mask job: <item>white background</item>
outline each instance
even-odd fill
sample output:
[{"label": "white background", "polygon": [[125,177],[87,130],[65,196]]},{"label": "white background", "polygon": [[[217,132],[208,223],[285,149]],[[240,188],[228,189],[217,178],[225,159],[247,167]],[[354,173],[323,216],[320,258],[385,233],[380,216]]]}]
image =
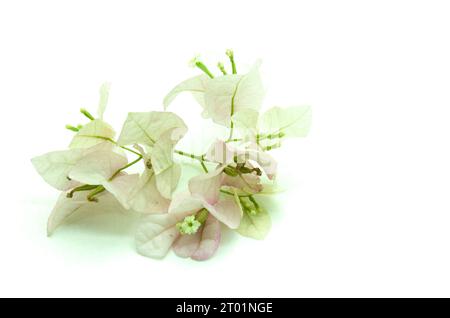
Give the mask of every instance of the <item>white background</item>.
[{"label": "white background", "polygon": [[[0,94],[2,155],[0,160],[2,200],[0,211],[0,296],[113,296],[180,297],[357,296],[450,296],[450,201],[450,44],[450,6],[447,1],[170,1],[19,1],[0,1]],[[313,106],[313,127],[308,138],[289,142],[273,154],[280,160],[280,184],[289,189],[267,205],[274,219],[273,229],[265,241],[253,241],[229,232],[213,260],[198,263],[170,255],[161,261],[144,258],[135,252],[133,244],[134,221],[119,216],[95,217],[62,227],[50,239],[45,236],[46,219],[58,194],[41,180],[30,164],[30,158],[48,151],[66,148],[72,134],[63,125],[83,122],[77,110],[83,106],[95,111],[99,85],[106,79],[113,83],[106,117],[118,130],[128,111],[160,110],[163,96],[176,83],[199,72],[186,66],[189,59],[198,52],[213,69],[226,48],[234,48],[238,69],[243,70],[257,58],[263,58],[263,73],[268,92],[265,106],[307,104]],[[188,96],[182,96],[171,109],[186,117],[193,130],[184,143],[200,147],[193,133],[201,131],[199,106]]]}]

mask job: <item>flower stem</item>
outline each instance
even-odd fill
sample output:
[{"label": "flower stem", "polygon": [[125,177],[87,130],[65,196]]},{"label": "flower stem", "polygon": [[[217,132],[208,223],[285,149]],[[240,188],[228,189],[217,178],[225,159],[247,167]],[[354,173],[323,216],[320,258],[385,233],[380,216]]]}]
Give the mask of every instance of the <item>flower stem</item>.
[{"label": "flower stem", "polygon": [[252,203],[257,211],[259,211],[260,207],[259,209],[259,205],[256,200],[253,196],[254,195],[251,195],[248,197],[249,199]]},{"label": "flower stem", "polygon": [[205,161],[200,161],[200,163],[205,173],[208,173],[209,172],[204,162]]},{"label": "flower stem", "polygon": [[129,148],[124,146],[120,146],[121,148],[130,152],[140,157],[142,157],[142,155],[140,153]]},{"label": "flower stem", "polygon": [[205,173],[208,173],[208,170],[205,164],[205,162],[207,162],[204,155],[196,155],[179,150],[174,150],[174,153],[193,159],[198,160],[200,163]]},{"label": "flower stem", "polygon": [[[228,195],[234,196],[235,194],[231,192],[226,190],[220,189],[220,192]],[[238,195],[238,197],[248,197],[252,195],[253,194],[246,194],[242,195]]]},{"label": "flower stem", "polygon": [[110,177],[109,181],[113,180],[120,172],[135,164],[140,161],[143,157],[140,155],[137,159],[131,162],[119,169]]},{"label": "flower stem", "polygon": [[194,159],[201,161],[206,161],[203,155],[195,155],[191,153],[189,153],[179,150],[174,150],[174,152],[180,155]]},{"label": "flower stem", "polygon": [[280,139],[284,137],[285,135],[285,133],[283,132],[277,132],[279,133],[265,134],[258,134],[257,136],[258,142],[259,140],[272,139]]},{"label": "flower stem", "polygon": [[232,142],[236,142],[243,141],[243,139],[239,138],[235,138],[233,139],[229,139],[226,141],[225,142],[227,143]]},{"label": "flower stem", "polygon": [[84,184],[86,185],[79,186],[75,188],[74,188],[69,192],[68,192],[66,196],[69,198],[72,198],[74,193],[77,192],[83,191],[87,191],[95,189],[99,185],[92,185]]},{"label": "flower stem", "polygon": [[88,194],[87,199],[89,201],[93,202],[97,202],[98,200],[95,196],[105,191],[105,187],[101,185],[97,186],[96,187],[93,191]]},{"label": "flower stem", "polygon": [[231,140],[233,137],[234,122],[233,122],[232,118],[234,114],[235,108],[234,110],[235,97],[238,89],[241,82],[241,78],[237,83],[231,99],[231,104],[230,121],[230,132],[228,140]]},{"label": "flower stem", "polygon": [[142,155],[138,152],[132,149],[125,146],[119,146],[117,142],[114,140],[108,137],[100,136],[88,136],[94,138],[102,139],[106,141],[108,141],[118,146],[123,149],[128,151],[140,157],[142,157]]},{"label": "flower stem", "polygon": [[275,144],[264,147],[263,148],[264,151],[269,151],[273,149],[275,149],[281,147],[281,144],[279,143],[277,144]]}]

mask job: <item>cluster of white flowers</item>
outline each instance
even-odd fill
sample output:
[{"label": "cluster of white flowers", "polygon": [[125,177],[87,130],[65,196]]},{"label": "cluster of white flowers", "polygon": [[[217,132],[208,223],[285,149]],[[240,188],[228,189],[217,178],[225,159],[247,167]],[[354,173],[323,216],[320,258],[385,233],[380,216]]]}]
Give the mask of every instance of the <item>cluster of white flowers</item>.
[{"label": "cluster of white flowers", "polygon": [[[270,216],[257,200],[258,195],[266,192],[276,175],[277,165],[269,151],[280,146],[282,140],[289,137],[303,137],[307,135],[311,119],[311,107],[303,106],[284,108],[274,107],[260,114],[264,91],[259,72],[260,62],[256,63],[247,74],[237,74],[233,51],[227,50],[226,54],[231,62],[231,73],[227,73],[224,64],[219,62],[220,76],[215,76],[197,57],[191,63],[204,72],[182,82],[173,88],[163,100],[164,111],[129,113],[117,140],[113,128],[102,119],[108,99],[109,84],[101,85],[97,117],[82,108],[81,112],[90,120],[84,125],[65,127],[76,132],[67,150],[51,152],[31,159],[34,167],[46,182],[62,192],[49,218],[47,231],[50,236],[57,227],[76,214],[89,214],[97,210],[126,212],[131,211],[144,215],[136,233],[136,244],[138,252],[148,257],[163,258],[172,247],[177,256],[201,260],[209,259],[219,247],[222,224],[244,236],[260,239],[265,237],[271,226]],[[177,143],[188,131],[182,118],[166,109],[176,97],[181,92],[190,92],[203,109],[202,116],[229,129],[229,136],[212,144],[205,154],[190,154],[176,148]],[[197,160],[203,169],[202,173],[191,178],[188,183],[188,189],[177,189],[182,171],[180,163],[174,160],[174,154]],[[142,173],[127,173],[126,169],[140,162],[144,163]],[[127,153],[136,158],[128,162]]]}]

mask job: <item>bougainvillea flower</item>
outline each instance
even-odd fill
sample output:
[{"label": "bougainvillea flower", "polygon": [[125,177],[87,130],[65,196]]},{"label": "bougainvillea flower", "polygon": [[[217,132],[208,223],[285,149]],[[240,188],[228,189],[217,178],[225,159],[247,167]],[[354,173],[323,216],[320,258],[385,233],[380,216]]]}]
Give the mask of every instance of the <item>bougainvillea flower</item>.
[{"label": "bougainvillea flower", "polygon": [[103,116],[107,105],[109,95],[110,83],[104,83],[100,88],[100,97],[98,106],[97,111],[97,118],[94,118],[86,111],[82,109],[82,113],[89,117],[91,120],[90,122],[82,126],[73,138],[68,148],[88,148],[100,143],[107,141],[111,142],[115,135],[115,131],[108,123],[103,120]]},{"label": "bougainvillea flower", "polygon": [[155,258],[163,258],[172,246],[177,255],[198,260],[206,259],[212,256],[218,247],[220,239],[220,222],[232,229],[238,229],[242,216],[242,212],[237,195],[222,194],[220,190],[224,176],[217,170],[210,173],[192,178],[189,182],[189,194],[182,194],[175,197],[170,205],[168,214],[148,216],[138,229],[136,237],[137,251],[143,255]]},{"label": "bougainvillea flower", "polygon": [[123,207],[111,193],[107,192],[99,193],[97,196],[97,201],[92,201],[88,200],[85,192],[75,192],[71,198],[67,197],[66,193],[61,193],[48,219],[47,226],[47,234],[48,236],[52,235],[59,226],[71,220],[78,218],[86,217],[102,213],[119,213],[126,214],[127,210]]},{"label": "bougainvillea flower", "polygon": [[152,166],[150,157],[141,146],[135,145],[135,148],[142,154],[144,165],[144,172],[142,173],[131,191],[128,199],[130,204],[131,209],[137,212],[146,214],[155,213],[166,213],[170,204],[170,200],[162,196],[156,186],[156,176]]},{"label": "bougainvillea flower", "polygon": [[70,172],[81,159],[93,152],[102,151],[112,151],[114,147],[109,143],[104,142],[83,150],[79,148],[66,150],[49,152],[43,155],[32,158],[32,164],[36,170],[47,183],[58,190],[65,191],[80,185],[81,183],[68,177]]},{"label": "bougainvillea flower", "polygon": [[[121,170],[128,162],[124,154],[115,151],[117,147],[110,143],[105,142],[86,149],[73,149],[49,153],[32,159],[33,164],[40,175],[51,185],[58,189],[63,191],[49,219],[49,234],[70,215],[79,210],[86,211],[85,204],[97,203],[102,199],[107,199],[106,205],[111,209],[115,202],[117,212],[130,208],[129,201],[130,192],[138,181],[138,174],[127,174]],[[102,208],[104,203],[97,207]],[[109,196],[104,195],[109,192]]]},{"label": "bougainvillea flower", "polygon": [[243,110],[249,109],[257,111],[260,109],[264,95],[264,91],[259,72],[260,62],[258,61],[247,74],[242,75],[234,74],[229,74],[212,78],[204,74],[196,76],[182,82],[176,86],[168,93],[163,102],[166,109],[179,93],[184,92],[191,92],[203,109],[202,117],[206,118],[210,118],[216,123],[228,127],[231,125],[231,117],[236,113]]},{"label": "bougainvillea flower", "polygon": [[139,174],[128,174],[120,170],[128,164],[127,157],[112,150],[115,146],[107,143],[103,149],[92,151],[79,160],[69,172],[69,178],[85,185],[95,185],[104,191],[105,190],[113,194],[126,210],[130,208],[129,201],[130,193],[139,178]]},{"label": "bougainvillea flower", "polygon": [[170,112],[158,112],[154,111],[143,113],[129,113],[117,143],[122,146],[137,144],[143,145],[150,157],[151,165],[155,175],[157,189],[164,197],[169,198],[176,187],[181,173],[181,167],[173,161],[173,151],[176,144],[187,132],[187,128],[183,120],[178,116]]},{"label": "bougainvillea flower", "polygon": [[[254,142],[249,142],[236,147],[219,139],[209,149],[206,154],[206,158],[210,161],[219,163],[224,170],[226,166],[236,169],[236,176],[245,176],[249,178],[253,178],[255,182],[258,180],[254,178],[254,174],[247,172],[259,172],[254,166],[256,163],[265,173],[269,179],[274,179],[277,169],[277,164],[274,158],[266,152]],[[238,173],[242,171],[248,173]]]}]

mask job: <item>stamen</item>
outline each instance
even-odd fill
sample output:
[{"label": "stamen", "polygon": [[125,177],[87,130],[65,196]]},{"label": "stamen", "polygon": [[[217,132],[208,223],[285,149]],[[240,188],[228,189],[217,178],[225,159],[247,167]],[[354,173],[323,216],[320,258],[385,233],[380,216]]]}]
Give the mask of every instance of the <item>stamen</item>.
[{"label": "stamen", "polygon": [[101,186],[97,186],[93,191],[88,194],[87,199],[89,201],[94,202],[98,202],[98,198],[94,197],[97,195],[105,191],[105,190],[104,186],[100,185]]},{"label": "stamen", "polygon": [[[76,192],[83,191],[87,191],[92,190],[98,187],[98,185],[86,185],[88,184],[84,185],[74,188],[69,192],[66,195],[67,198],[72,198],[74,193]],[[68,177],[67,178],[68,180],[72,180]]]}]

